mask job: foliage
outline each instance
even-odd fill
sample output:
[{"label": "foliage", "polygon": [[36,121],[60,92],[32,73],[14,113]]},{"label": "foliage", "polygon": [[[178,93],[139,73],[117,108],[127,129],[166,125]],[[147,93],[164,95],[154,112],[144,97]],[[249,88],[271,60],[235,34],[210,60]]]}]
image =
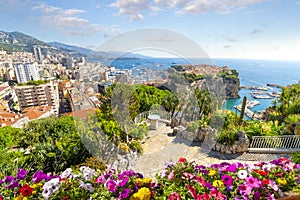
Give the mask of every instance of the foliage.
[{"label": "foliage", "polygon": [[90,157],[86,159],[85,162],[81,163],[82,164],[77,165],[78,168],[82,166],[85,166],[91,168],[95,170],[105,171],[106,167],[107,167],[106,163],[102,159],[95,157]]},{"label": "foliage", "polygon": [[171,199],[257,199],[274,199],[282,196],[284,191],[299,191],[299,179],[300,165],[293,163],[287,158],[280,158],[269,163],[261,162],[253,165],[249,165],[240,163],[229,163],[223,162],[219,164],[213,164],[209,166],[198,165],[193,162],[189,162],[184,158],[180,158],[177,163],[168,163],[163,171],[155,176],[155,181],[150,178],[145,178],[142,174],[129,170],[117,173],[118,172],[110,168],[103,171],[95,170],[86,166],[82,166],[78,169],[73,169],[69,168],[58,174],[46,174],[41,171],[36,171],[33,175],[20,167],[15,176],[9,175],[0,180],[0,195],[1,199],[26,199],[30,200],[37,199],[104,199],[145,200],[156,199],[160,200]]},{"label": "foliage", "polygon": [[300,152],[299,152],[292,154],[291,160],[296,163],[300,163]]},{"label": "foliage", "polygon": [[253,136],[273,136],[284,135],[286,132],[284,126],[278,123],[280,122],[276,121],[274,122],[272,121],[266,122],[262,122],[251,120],[253,121],[246,121],[246,125],[244,128],[247,135],[248,136],[251,138]]},{"label": "foliage", "polygon": [[135,140],[131,140],[129,144],[130,149],[131,149],[137,152],[138,153],[142,154],[143,153],[143,149],[141,144],[137,141]]},{"label": "foliage", "polygon": [[217,142],[222,144],[229,145],[233,145],[235,141],[237,141],[238,138],[237,135],[238,130],[232,129],[224,129],[226,130],[222,130],[222,132],[217,135]]},{"label": "foliage", "polygon": [[289,134],[293,134],[300,135],[300,114],[291,114],[286,117],[284,122],[285,122],[286,129]]},{"label": "foliage", "polygon": [[28,83],[18,83],[18,86],[29,85],[35,85],[36,86],[49,83],[51,81],[45,80],[38,80],[34,81],[36,80],[32,80],[30,81],[26,82]]},{"label": "foliage", "polygon": [[46,118],[29,122],[24,128],[18,140],[19,145],[25,148],[31,147],[31,151],[25,158],[25,166],[30,166],[34,169],[42,169],[47,172],[51,171],[53,172],[57,172],[62,170],[73,165],[76,165],[83,162],[90,155],[81,141],[80,134],[77,130],[75,124],[75,119],[70,116],[63,116],[59,117],[54,117]]},{"label": "foliage", "polygon": [[15,128],[10,126],[0,127],[0,149],[10,148],[11,146],[15,145],[15,141],[18,137],[21,131],[21,129]]}]

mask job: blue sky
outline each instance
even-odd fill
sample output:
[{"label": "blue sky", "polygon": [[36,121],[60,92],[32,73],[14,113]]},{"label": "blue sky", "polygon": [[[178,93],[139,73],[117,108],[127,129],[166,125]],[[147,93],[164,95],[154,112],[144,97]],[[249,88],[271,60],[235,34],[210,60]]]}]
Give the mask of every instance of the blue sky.
[{"label": "blue sky", "polygon": [[202,47],[211,58],[237,58],[287,60],[300,60],[300,0],[63,0],[49,0],[45,1],[29,0],[0,0],[0,30],[7,31],[19,31],[35,37],[45,42],[56,41],[84,47],[95,48],[104,41],[118,34],[141,28],[156,27],[175,31],[186,36]]}]

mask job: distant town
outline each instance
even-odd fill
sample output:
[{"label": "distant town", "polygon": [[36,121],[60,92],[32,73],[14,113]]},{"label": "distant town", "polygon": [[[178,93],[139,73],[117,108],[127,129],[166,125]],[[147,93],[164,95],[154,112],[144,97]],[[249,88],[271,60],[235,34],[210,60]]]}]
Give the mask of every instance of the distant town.
[{"label": "distant town", "polygon": [[25,124],[31,120],[48,117],[52,115],[68,114],[73,116],[74,112],[79,117],[84,118],[86,114],[81,111],[94,109],[99,107],[98,95],[102,93],[112,84],[119,81],[129,83],[134,83],[134,80],[130,79],[131,70],[119,70],[114,67],[102,65],[100,62],[92,63],[86,62],[85,57],[70,57],[60,53],[54,54],[41,53],[43,47],[35,46],[33,53],[25,52],[8,52],[0,49],[0,103],[0,126],[9,126],[21,128]]}]

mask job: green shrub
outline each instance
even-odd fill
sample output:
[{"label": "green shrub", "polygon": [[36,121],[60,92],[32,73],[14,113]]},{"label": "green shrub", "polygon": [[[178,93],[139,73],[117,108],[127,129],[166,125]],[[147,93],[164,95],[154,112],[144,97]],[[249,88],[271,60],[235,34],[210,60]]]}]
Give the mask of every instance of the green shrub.
[{"label": "green shrub", "polygon": [[141,144],[137,141],[135,140],[131,140],[133,141],[130,141],[129,145],[130,149],[134,150],[135,151],[140,154],[144,153],[143,152],[143,148]]},{"label": "green shrub", "polygon": [[237,136],[237,131],[235,130],[224,130],[219,134],[218,134],[217,138],[217,142],[222,144],[229,145],[233,145],[236,140],[237,142],[238,137]]}]

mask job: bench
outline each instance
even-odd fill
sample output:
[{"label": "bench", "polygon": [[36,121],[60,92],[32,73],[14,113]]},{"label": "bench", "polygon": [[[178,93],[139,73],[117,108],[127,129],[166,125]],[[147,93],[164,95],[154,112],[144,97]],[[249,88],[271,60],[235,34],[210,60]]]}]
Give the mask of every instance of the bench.
[{"label": "bench", "polygon": [[252,137],[252,141],[248,150],[249,153],[269,153],[279,154],[277,153],[288,154],[298,152],[300,152],[300,136],[296,135],[284,135],[280,136],[254,136]]}]

